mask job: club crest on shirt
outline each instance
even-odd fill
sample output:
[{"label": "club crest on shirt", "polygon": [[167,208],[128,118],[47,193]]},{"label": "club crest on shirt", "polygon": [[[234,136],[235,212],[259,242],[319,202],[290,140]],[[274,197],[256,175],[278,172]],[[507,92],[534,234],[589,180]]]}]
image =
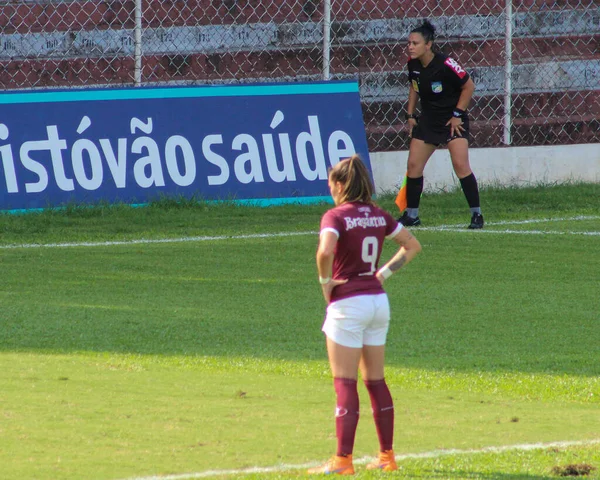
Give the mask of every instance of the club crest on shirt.
[{"label": "club crest on shirt", "polygon": [[419,86],[417,80],[413,79],[412,82],[413,89],[417,92],[419,92]]},{"label": "club crest on shirt", "polygon": [[432,82],[431,85],[432,91],[437,94],[442,92],[443,91],[442,82]]}]

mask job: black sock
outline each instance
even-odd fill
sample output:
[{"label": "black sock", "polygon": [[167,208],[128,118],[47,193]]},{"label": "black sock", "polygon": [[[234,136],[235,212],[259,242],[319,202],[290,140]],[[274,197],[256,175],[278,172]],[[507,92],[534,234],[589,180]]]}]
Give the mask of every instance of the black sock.
[{"label": "black sock", "polygon": [[407,176],[406,183],[406,187],[407,209],[418,209],[423,188],[424,183],[423,176],[416,178],[412,178]]},{"label": "black sock", "polygon": [[467,201],[471,209],[480,209],[480,202],[478,186],[477,181],[475,176],[472,172],[471,174],[465,177],[460,179],[461,186]]}]

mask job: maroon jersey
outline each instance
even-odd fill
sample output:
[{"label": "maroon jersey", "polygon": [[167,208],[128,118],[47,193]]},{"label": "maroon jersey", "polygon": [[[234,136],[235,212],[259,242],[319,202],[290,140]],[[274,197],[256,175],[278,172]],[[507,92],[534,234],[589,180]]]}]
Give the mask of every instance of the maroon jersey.
[{"label": "maroon jersey", "polygon": [[339,280],[347,278],[348,282],[334,288],[331,297],[331,301],[354,296],[368,294],[377,294],[385,292],[375,274],[376,274],[384,240],[395,236],[403,227],[387,212],[375,206],[358,202],[354,203],[345,203],[326,212],[321,219],[320,232],[333,231],[338,237],[334,255],[332,278]]}]

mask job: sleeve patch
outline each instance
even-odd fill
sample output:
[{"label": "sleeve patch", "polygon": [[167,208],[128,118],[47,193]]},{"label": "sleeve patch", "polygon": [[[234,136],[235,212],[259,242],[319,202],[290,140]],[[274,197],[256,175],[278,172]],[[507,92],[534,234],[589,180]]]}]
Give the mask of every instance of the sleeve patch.
[{"label": "sleeve patch", "polygon": [[467,74],[466,70],[462,67],[453,59],[449,57],[443,62],[451,69],[455,72],[460,79],[463,79]]}]

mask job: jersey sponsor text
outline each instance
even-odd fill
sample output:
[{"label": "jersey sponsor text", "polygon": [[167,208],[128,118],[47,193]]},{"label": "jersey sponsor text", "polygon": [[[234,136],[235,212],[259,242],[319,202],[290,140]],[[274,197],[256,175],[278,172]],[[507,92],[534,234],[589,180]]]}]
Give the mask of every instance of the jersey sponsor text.
[{"label": "jersey sponsor text", "polygon": [[376,227],[384,227],[387,225],[384,217],[380,216],[376,217],[344,217],[346,224],[346,230],[348,231],[354,228],[359,227],[363,228]]},{"label": "jersey sponsor text", "polygon": [[445,60],[445,64],[451,68],[461,79],[466,75],[466,71],[453,59],[449,57]]}]

